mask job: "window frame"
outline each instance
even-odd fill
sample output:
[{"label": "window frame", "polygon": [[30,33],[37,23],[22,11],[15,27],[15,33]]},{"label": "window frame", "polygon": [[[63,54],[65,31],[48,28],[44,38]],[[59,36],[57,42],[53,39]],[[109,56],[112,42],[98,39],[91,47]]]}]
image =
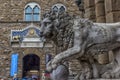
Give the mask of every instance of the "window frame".
[{"label": "window frame", "polygon": [[[24,8],[24,16],[23,20],[28,22],[31,21],[29,22],[34,21],[41,21],[41,8],[38,3],[32,2],[31,2],[27,4],[26,5]],[[26,9],[28,6],[32,8],[32,14],[31,12],[32,18],[32,20],[26,20],[26,14],[29,14],[27,13],[26,13]],[[39,20],[34,20],[34,14],[37,14],[33,12],[33,11],[36,6],[39,8],[39,13],[37,13],[39,16]]]},{"label": "window frame", "polygon": [[58,8],[58,12],[60,12],[60,8],[63,7],[65,8],[65,13],[67,10],[67,9],[65,5],[61,3],[58,3],[54,4],[51,8],[52,12],[55,6]]}]

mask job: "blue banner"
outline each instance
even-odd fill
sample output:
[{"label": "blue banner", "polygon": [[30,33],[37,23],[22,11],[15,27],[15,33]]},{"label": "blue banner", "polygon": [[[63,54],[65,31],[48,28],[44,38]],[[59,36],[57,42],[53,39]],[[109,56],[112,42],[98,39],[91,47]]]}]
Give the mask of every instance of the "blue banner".
[{"label": "blue banner", "polygon": [[11,65],[10,76],[14,76],[14,74],[17,74],[18,64],[18,54],[16,53],[17,54],[12,54],[11,59]]}]

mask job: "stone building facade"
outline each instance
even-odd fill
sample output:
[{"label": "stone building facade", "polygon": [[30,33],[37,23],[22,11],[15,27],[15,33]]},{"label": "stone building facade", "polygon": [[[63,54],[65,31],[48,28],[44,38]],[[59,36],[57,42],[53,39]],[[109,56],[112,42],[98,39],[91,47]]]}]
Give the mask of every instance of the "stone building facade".
[{"label": "stone building facade", "polygon": [[116,22],[120,21],[120,16],[119,18],[120,14],[119,15],[120,11],[120,6],[119,5],[120,1],[118,0],[83,0],[84,7],[84,11],[85,15],[84,13],[84,18],[88,18],[96,22],[108,22],[106,23]]},{"label": "stone building facade", "polygon": [[[66,11],[73,15],[78,15],[82,14],[80,13],[78,8],[74,2],[73,0],[36,0],[1,0],[0,3],[1,4],[0,7],[0,78],[4,78],[8,80],[11,80],[12,76],[10,74],[12,63],[11,65],[12,58],[10,57],[14,54],[18,54],[18,64],[17,73],[18,77],[24,77],[27,72],[25,72],[24,66],[27,66],[23,63],[27,63],[27,60],[30,61],[30,59],[37,58],[38,58],[37,61],[33,61],[33,63],[36,62],[38,63],[35,63],[39,65],[33,67],[38,67],[33,69],[33,70],[35,69],[38,71],[37,74],[40,78],[42,73],[45,69],[46,61],[46,54],[49,54],[53,56],[54,57],[56,53],[56,50],[55,45],[50,42],[45,43],[45,47],[43,48],[44,47],[35,46],[41,42],[37,43],[33,43],[35,42],[33,38],[33,41],[28,40],[35,37],[34,36],[29,37],[31,38],[26,39],[30,43],[24,43],[24,46],[19,45],[19,41],[16,40],[21,37],[22,33],[23,31],[24,33],[27,29],[28,31],[26,34],[27,34],[30,32],[30,34],[34,34],[34,29],[39,30],[40,26],[40,22],[42,18],[42,16],[45,12],[50,10],[51,9],[53,5],[60,4],[64,5],[66,9]],[[40,11],[39,17],[40,19],[36,21],[33,20],[27,21],[27,19],[25,19],[25,10],[27,5],[29,5],[32,7],[34,6],[30,3],[37,4],[39,7]],[[21,35],[20,36],[15,36],[20,32]],[[28,30],[32,29],[31,28],[33,29],[33,32]],[[23,37],[21,38],[26,38],[25,34]],[[32,55],[33,55],[32,58],[29,57]],[[30,71],[34,73],[35,71]],[[34,18],[38,19],[37,17]],[[37,37],[34,38],[38,39],[37,38]],[[29,67],[28,65],[27,67]],[[30,69],[32,70],[32,68]],[[28,46],[25,46],[26,45]]]}]

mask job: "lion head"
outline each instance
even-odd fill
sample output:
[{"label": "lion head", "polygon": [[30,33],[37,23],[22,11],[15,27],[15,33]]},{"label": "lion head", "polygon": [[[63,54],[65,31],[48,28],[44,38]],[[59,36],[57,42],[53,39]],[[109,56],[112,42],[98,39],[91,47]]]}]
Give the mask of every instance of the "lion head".
[{"label": "lion head", "polygon": [[54,39],[58,37],[58,35],[60,35],[64,34],[64,32],[72,26],[70,26],[71,24],[70,20],[73,20],[71,18],[66,12],[62,13],[58,14],[60,13],[48,12],[50,13],[46,13],[44,16],[44,18],[41,23],[41,31],[40,36],[43,37],[43,36],[48,39]]},{"label": "lion head", "polygon": [[49,17],[47,18],[46,18],[42,21],[41,26],[41,34],[40,32],[41,37],[44,36],[46,38],[51,38],[55,35],[52,33],[56,31],[57,30],[53,27],[55,27],[54,24],[53,19],[52,21]]},{"label": "lion head", "polygon": [[92,22],[86,19],[83,19],[71,16],[66,12],[62,13],[57,13],[57,14],[51,11],[51,12],[45,14],[44,17],[44,18],[41,23],[41,31],[40,36],[45,38],[46,39],[54,40],[54,42],[64,43],[59,45],[64,45],[62,44],[66,43],[70,44],[68,43],[70,40],[70,38],[73,38],[74,31],[73,27],[74,29],[74,25],[75,26],[79,27],[81,33],[79,34],[83,34],[80,36],[86,37],[87,34],[89,29],[93,24]]}]

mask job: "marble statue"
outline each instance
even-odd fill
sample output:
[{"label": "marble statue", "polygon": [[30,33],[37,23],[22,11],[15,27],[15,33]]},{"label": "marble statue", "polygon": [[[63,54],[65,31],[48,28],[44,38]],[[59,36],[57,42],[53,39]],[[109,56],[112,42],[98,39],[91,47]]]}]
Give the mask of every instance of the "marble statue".
[{"label": "marble statue", "polygon": [[[50,11],[44,15],[44,18],[41,23],[41,28],[40,37],[42,37],[42,39],[49,39],[53,41],[57,46],[61,46],[64,48],[63,51],[56,55],[50,63],[52,63],[48,66],[47,70],[50,71],[54,70],[58,65],[58,64],[67,60],[69,61],[71,59],[75,59],[75,58],[80,60],[80,64],[84,67],[83,68],[80,72],[75,79],[76,80],[86,80],[92,78],[102,78],[100,77],[107,78],[120,78],[120,60],[119,58],[120,54],[118,53],[119,51],[120,43],[119,45],[120,39],[120,23],[94,23],[91,21],[87,19],[83,19],[78,17],[72,16],[65,12],[63,13],[57,13]],[[113,62],[108,64],[101,68],[98,66],[102,66],[98,64],[100,63],[95,62],[95,60],[94,56],[99,55],[99,51],[110,51],[108,50],[113,50],[114,55],[114,59]]]}]

